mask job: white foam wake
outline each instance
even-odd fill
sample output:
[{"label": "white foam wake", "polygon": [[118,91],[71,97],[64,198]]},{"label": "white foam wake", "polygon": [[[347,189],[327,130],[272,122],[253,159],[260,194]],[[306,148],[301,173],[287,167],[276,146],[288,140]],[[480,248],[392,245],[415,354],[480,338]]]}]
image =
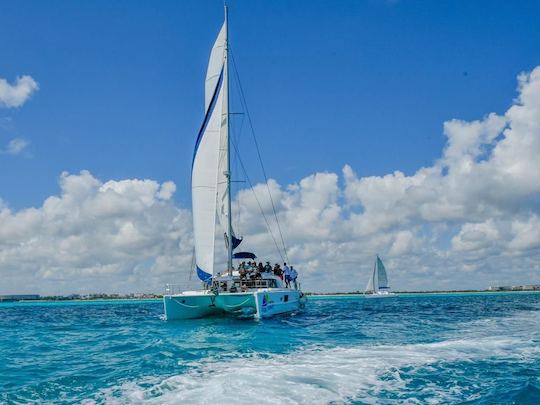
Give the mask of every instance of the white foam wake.
[{"label": "white foam wake", "polygon": [[381,402],[416,403],[420,402],[445,403],[475,399],[475,391],[463,392],[462,384],[439,386],[435,384],[421,384],[412,389],[408,384],[418,370],[429,373],[429,368],[442,363],[471,362],[481,359],[501,359],[518,362],[524,359],[538,358],[540,351],[531,341],[514,339],[481,338],[483,339],[451,340],[428,344],[386,345],[328,348],[311,348],[288,354],[263,356],[259,355],[244,356],[228,359],[205,359],[203,363],[197,363],[186,373],[165,379],[147,379],[143,381],[126,383],[103,392],[88,403],[101,402],[114,404],[143,403],[176,404],[180,403],[249,404],[312,404],[345,403],[355,400],[367,403],[381,403],[380,394],[390,399]]}]

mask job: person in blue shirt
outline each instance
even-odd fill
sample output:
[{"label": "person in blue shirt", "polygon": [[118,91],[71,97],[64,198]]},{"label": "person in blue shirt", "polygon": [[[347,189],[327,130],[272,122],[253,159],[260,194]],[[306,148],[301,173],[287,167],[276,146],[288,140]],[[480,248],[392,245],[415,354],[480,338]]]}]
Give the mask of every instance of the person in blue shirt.
[{"label": "person in blue shirt", "polygon": [[285,277],[285,284],[287,288],[290,288],[291,277],[291,273],[290,269],[287,265],[287,263],[284,263],[283,272],[283,273]]}]

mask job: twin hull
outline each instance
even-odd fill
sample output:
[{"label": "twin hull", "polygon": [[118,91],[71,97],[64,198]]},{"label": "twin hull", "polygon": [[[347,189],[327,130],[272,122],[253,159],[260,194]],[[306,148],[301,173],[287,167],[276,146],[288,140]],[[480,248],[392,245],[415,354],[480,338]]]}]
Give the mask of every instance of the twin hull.
[{"label": "twin hull", "polygon": [[248,316],[252,315],[256,318],[266,317],[278,314],[296,311],[302,306],[305,300],[300,291],[288,289],[271,290],[264,289],[256,291],[237,293],[226,293],[214,294],[208,291],[194,292],[188,292],[172,295],[164,295],[165,316],[167,320],[188,319],[199,318],[216,314],[230,313],[235,315]]}]

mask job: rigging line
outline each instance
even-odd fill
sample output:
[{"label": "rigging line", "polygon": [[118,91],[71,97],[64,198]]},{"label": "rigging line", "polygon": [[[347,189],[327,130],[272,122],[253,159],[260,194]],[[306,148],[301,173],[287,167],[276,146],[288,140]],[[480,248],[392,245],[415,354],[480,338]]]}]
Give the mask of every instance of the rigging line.
[{"label": "rigging line", "polygon": [[236,153],[237,153],[237,158],[240,165],[248,183],[257,203],[262,216],[264,220],[268,231],[273,241],[279,255],[283,261],[283,256],[276,240],[271,229],[269,222],[265,214],[261,204],[256,194],[251,181],[248,175],[242,160],[239,155],[236,143],[234,141],[230,143],[232,143]]},{"label": "rigging line", "polygon": [[[234,134],[233,139],[236,144],[235,147],[235,158],[236,170],[238,167],[238,161],[240,158],[240,153],[241,139],[243,134],[243,130],[246,121],[245,112],[237,113],[240,117],[240,120],[232,120],[230,122],[235,124],[231,125],[231,130]],[[241,111],[244,105],[242,99],[239,89],[240,85],[238,81],[238,74],[232,75],[232,79],[236,85],[231,87],[235,90],[235,97],[232,102],[237,103],[240,99],[240,106],[239,110]],[[238,209],[238,217],[237,215],[238,225],[241,222],[240,217],[241,210],[240,207],[240,202],[237,203]],[[278,248],[277,246],[278,254],[282,257],[279,246]],[[261,214],[263,209],[260,206]],[[244,162],[239,162],[242,164]]]},{"label": "rigging line", "polygon": [[[239,146],[240,142],[240,139],[242,134],[242,130],[244,125],[245,119],[245,113],[241,112],[243,113],[235,113],[241,116],[241,118],[239,128],[236,132],[237,132],[237,143]],[[238,81],[237,81],[235,76],[233,74],[232,78],[238,86],[233,86],[233,88],[237,91],[235,92],[239,99],[241,99],[241,97],[238,88],[239,88]],[[240,109],[243,105],[241,104]],[[237,100],[232,100],[235,101]]]},{"label": "rigging line", "polygon": [[192,252],[191,262],[191,266],[189,275],[188,282],[190,282],[192,281],[192,277],[194,273],[195,267],[195,247],[193,247]]},{"label": "rigging line", "polygon": [[268,183],[268,178],[264,166],[261,155],[250,114],[247,105],[244,92],[240,80],[232,48],[229,48],[230,52],[233,63],[234,72],[236,76],[236,81],[237,81],[242,103],[246,113],[250,127],[253,139],[255,144],[258,157],[261,167],[270,199],[274,216],[276,221],[285,256],[289,263],[288,253],[287,255],[287,249],[275,207],[274,201],[272,197]]},{"label": "rigging line", "polygon": [[[237,111],[234,100],[230,94],[229,99],[229,137],[232,139],[238,138],[238,132],[236,122],[234,118],[235,115],[239,115],[243,116],[243,113],[231,113],[230,110]],[[239,226],[240,222],[239,213],[238,206],[238,202],[234,203],[233,201],[234,206],[231,207],[231,213],[233,222],[233,227],[237,233],[242,234],[242,231]],[[230,153],[231,165],[231,173],[239,172],[238,165],[238,160],[236,154]],[[230,180],[230,193],[233,194],[233,185],[236,181]],[[238,212],[238,214],[232,216],[232,211]],[[229,91],[231,90],[231,86],[229,86]],[[234,80],[234,75],[231,79]],[[234,89],[234,85],[232,88]]]},{"label": "rigging line", "polygon": [[[242,130],[245,119],[243,113],[241,113],[242,118],[241,118],[239,127],[238,129],[235,120],[230,120],[230,131],[229,135],[233,141],[239,144],[241,133],[242,135]],[[233,216],[233,218],[236,222],[235,225],[235,229],[241,234],[242,230],[240,228],[241,218],[241,214],[240,205],[237,201],[236,207],[237,215]],[[238,159],[240,154],[238,152],[233,155],[233,160],[234,172],[238,172]],[[232,183],[236,183],[240,181],[231,181]],[[231,193],[232,191],[232,184],[231,185]]]},{"label": "rigging line", "polygon": [[[238,154],[238,161],[240,165],[252,192],[259,207],[261,214],[262,215],[270,235],[281,259],[284,261],[283,256],[276,240],[272,232],[270,225],[262,208],[262,206],[256,194],[251,181],[248,175],[242,160]],[[231,142],[236,152],[237,151],[237,147],[235,142]]]}]

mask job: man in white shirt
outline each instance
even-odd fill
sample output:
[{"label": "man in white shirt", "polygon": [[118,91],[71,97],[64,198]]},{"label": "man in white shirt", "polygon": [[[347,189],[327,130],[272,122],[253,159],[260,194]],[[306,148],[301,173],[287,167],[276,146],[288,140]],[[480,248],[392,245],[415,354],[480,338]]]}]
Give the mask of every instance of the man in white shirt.
[{"label": "man in white shirt", "polygon": [[290,269],[287,265],[287,263],[284,263],[283,272],[285,279],[285,284],[287,288],[290,288],[291,277],[291,273]]}]

